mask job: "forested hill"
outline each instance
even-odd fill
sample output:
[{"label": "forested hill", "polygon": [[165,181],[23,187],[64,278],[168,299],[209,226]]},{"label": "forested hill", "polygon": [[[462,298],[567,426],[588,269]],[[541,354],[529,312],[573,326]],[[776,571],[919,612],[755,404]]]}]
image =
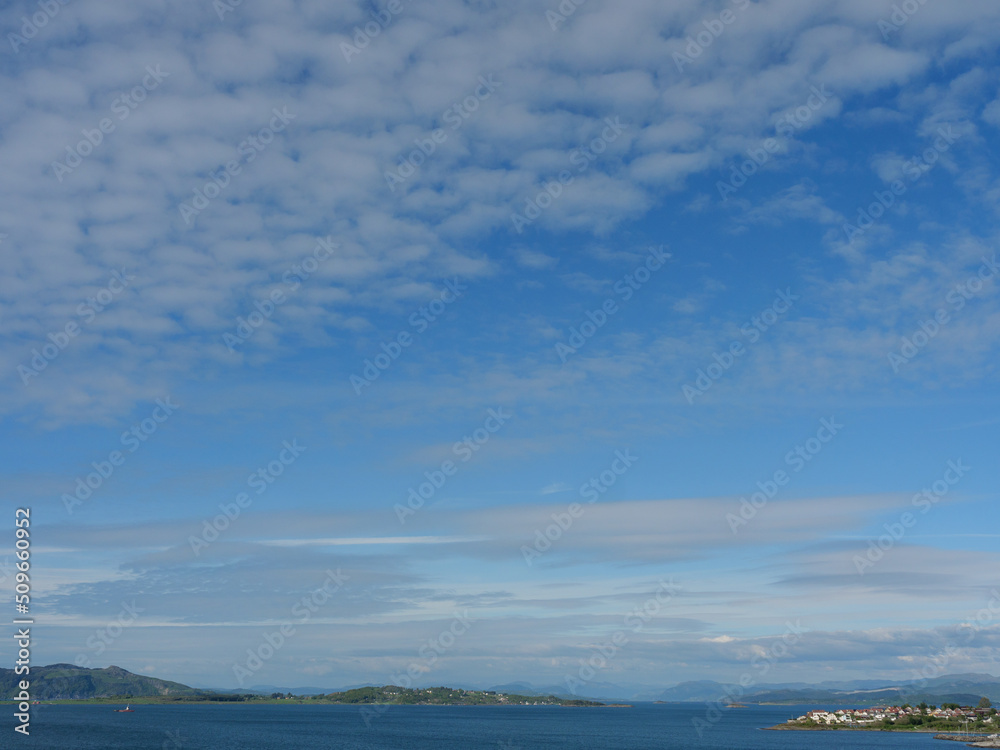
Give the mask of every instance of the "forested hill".
[{"label": "forested hill", "polygon": [[466,690],[441,687],[422,689],[409,689],[392,685],[380,687],[366,687],[325,695],[324,699],[335,703],[356,704],[433,705],[551,705],[574,706],[601,706],[606,704],[592,701],[560,699],[554,696],[531,696],[485,691]]},{"label": "forested hill", "polygon": [[[191,696],[199,695],[203,692],[179,683],[135,674],[116,666],[99,669],[88,669],[69,664],[56,664],[42,667],[32,667],[30,675],[30,692],[33,700],[75,699],[119,697]],[[25,678],[17,676],[13,669],[0,668],[0,699],[11,700],[17,693],[18,681]]]}]

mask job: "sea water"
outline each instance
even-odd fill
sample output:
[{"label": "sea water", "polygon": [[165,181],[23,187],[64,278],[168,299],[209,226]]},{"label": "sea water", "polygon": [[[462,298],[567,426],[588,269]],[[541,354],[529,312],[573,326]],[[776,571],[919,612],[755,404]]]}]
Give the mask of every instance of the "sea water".
[{"label": "sea water", "polygon": [[8,721],[0,748],[57,748],[61,750],[277,750],[293,749],[382,750],[789,750],[859,750],[925,748],[952,750],[951,744],[932,740],[932,735],[869,731],[767,731],[763,729],[820,706],[756,706],[728,709],[716,723],[701,724],[709,715],[704,704],[637,704],[630,708],[588,708],[527,706],[394,706],[366,721],[357,705],[134,705],[132,713],[116,713],[111,706],[79,705],[34,706],[29,738],[13,732],[13,720]]}]

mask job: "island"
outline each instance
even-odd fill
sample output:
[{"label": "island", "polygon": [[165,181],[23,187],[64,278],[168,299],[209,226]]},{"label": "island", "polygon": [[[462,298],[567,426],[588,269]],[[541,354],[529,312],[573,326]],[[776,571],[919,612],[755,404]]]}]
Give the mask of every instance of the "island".
[{"label": "island", "polygon": [[543,696],[532,696],[492,691],[467,690],[442,687],[419,689],[412,689],[389,685],[381,687],[366,687],[315,697],[329,703],[344,704],[428,705],[544,705],[584,707],[609,706],[604,703],[579,699],[562,699],[553,695]]}]

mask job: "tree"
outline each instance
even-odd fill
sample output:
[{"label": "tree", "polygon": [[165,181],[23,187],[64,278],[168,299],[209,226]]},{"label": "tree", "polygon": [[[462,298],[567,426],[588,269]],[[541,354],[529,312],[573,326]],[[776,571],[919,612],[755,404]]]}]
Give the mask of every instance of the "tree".
[{"label": "tree", "polygon": [[921,702],[918,706],[922,713],[926,713],[928,708],[928,704],[925,702]]},{"label": "tree", "polygon": [[987,697],[982,697],[979,702],[977,708],[988,708],[992,707],[991,700]]}]

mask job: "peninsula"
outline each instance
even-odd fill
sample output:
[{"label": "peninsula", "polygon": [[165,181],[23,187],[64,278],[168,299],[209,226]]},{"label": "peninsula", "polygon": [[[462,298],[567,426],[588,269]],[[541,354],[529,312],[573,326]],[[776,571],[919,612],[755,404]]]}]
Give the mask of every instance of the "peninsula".
[{"label": "peninsula", "polygon": [[1000,728],[997,711],[986,697],[975,707],[946,703],[940,707],[923,703],[913,706],[909,704],[898,706],[877,706],[869,708],[846,708],[831,710],[817,709],[778,725],[768,728],[774,730],[863,730],[929,732],[959,732],[970,735],[984,735],[995,734]]}]

